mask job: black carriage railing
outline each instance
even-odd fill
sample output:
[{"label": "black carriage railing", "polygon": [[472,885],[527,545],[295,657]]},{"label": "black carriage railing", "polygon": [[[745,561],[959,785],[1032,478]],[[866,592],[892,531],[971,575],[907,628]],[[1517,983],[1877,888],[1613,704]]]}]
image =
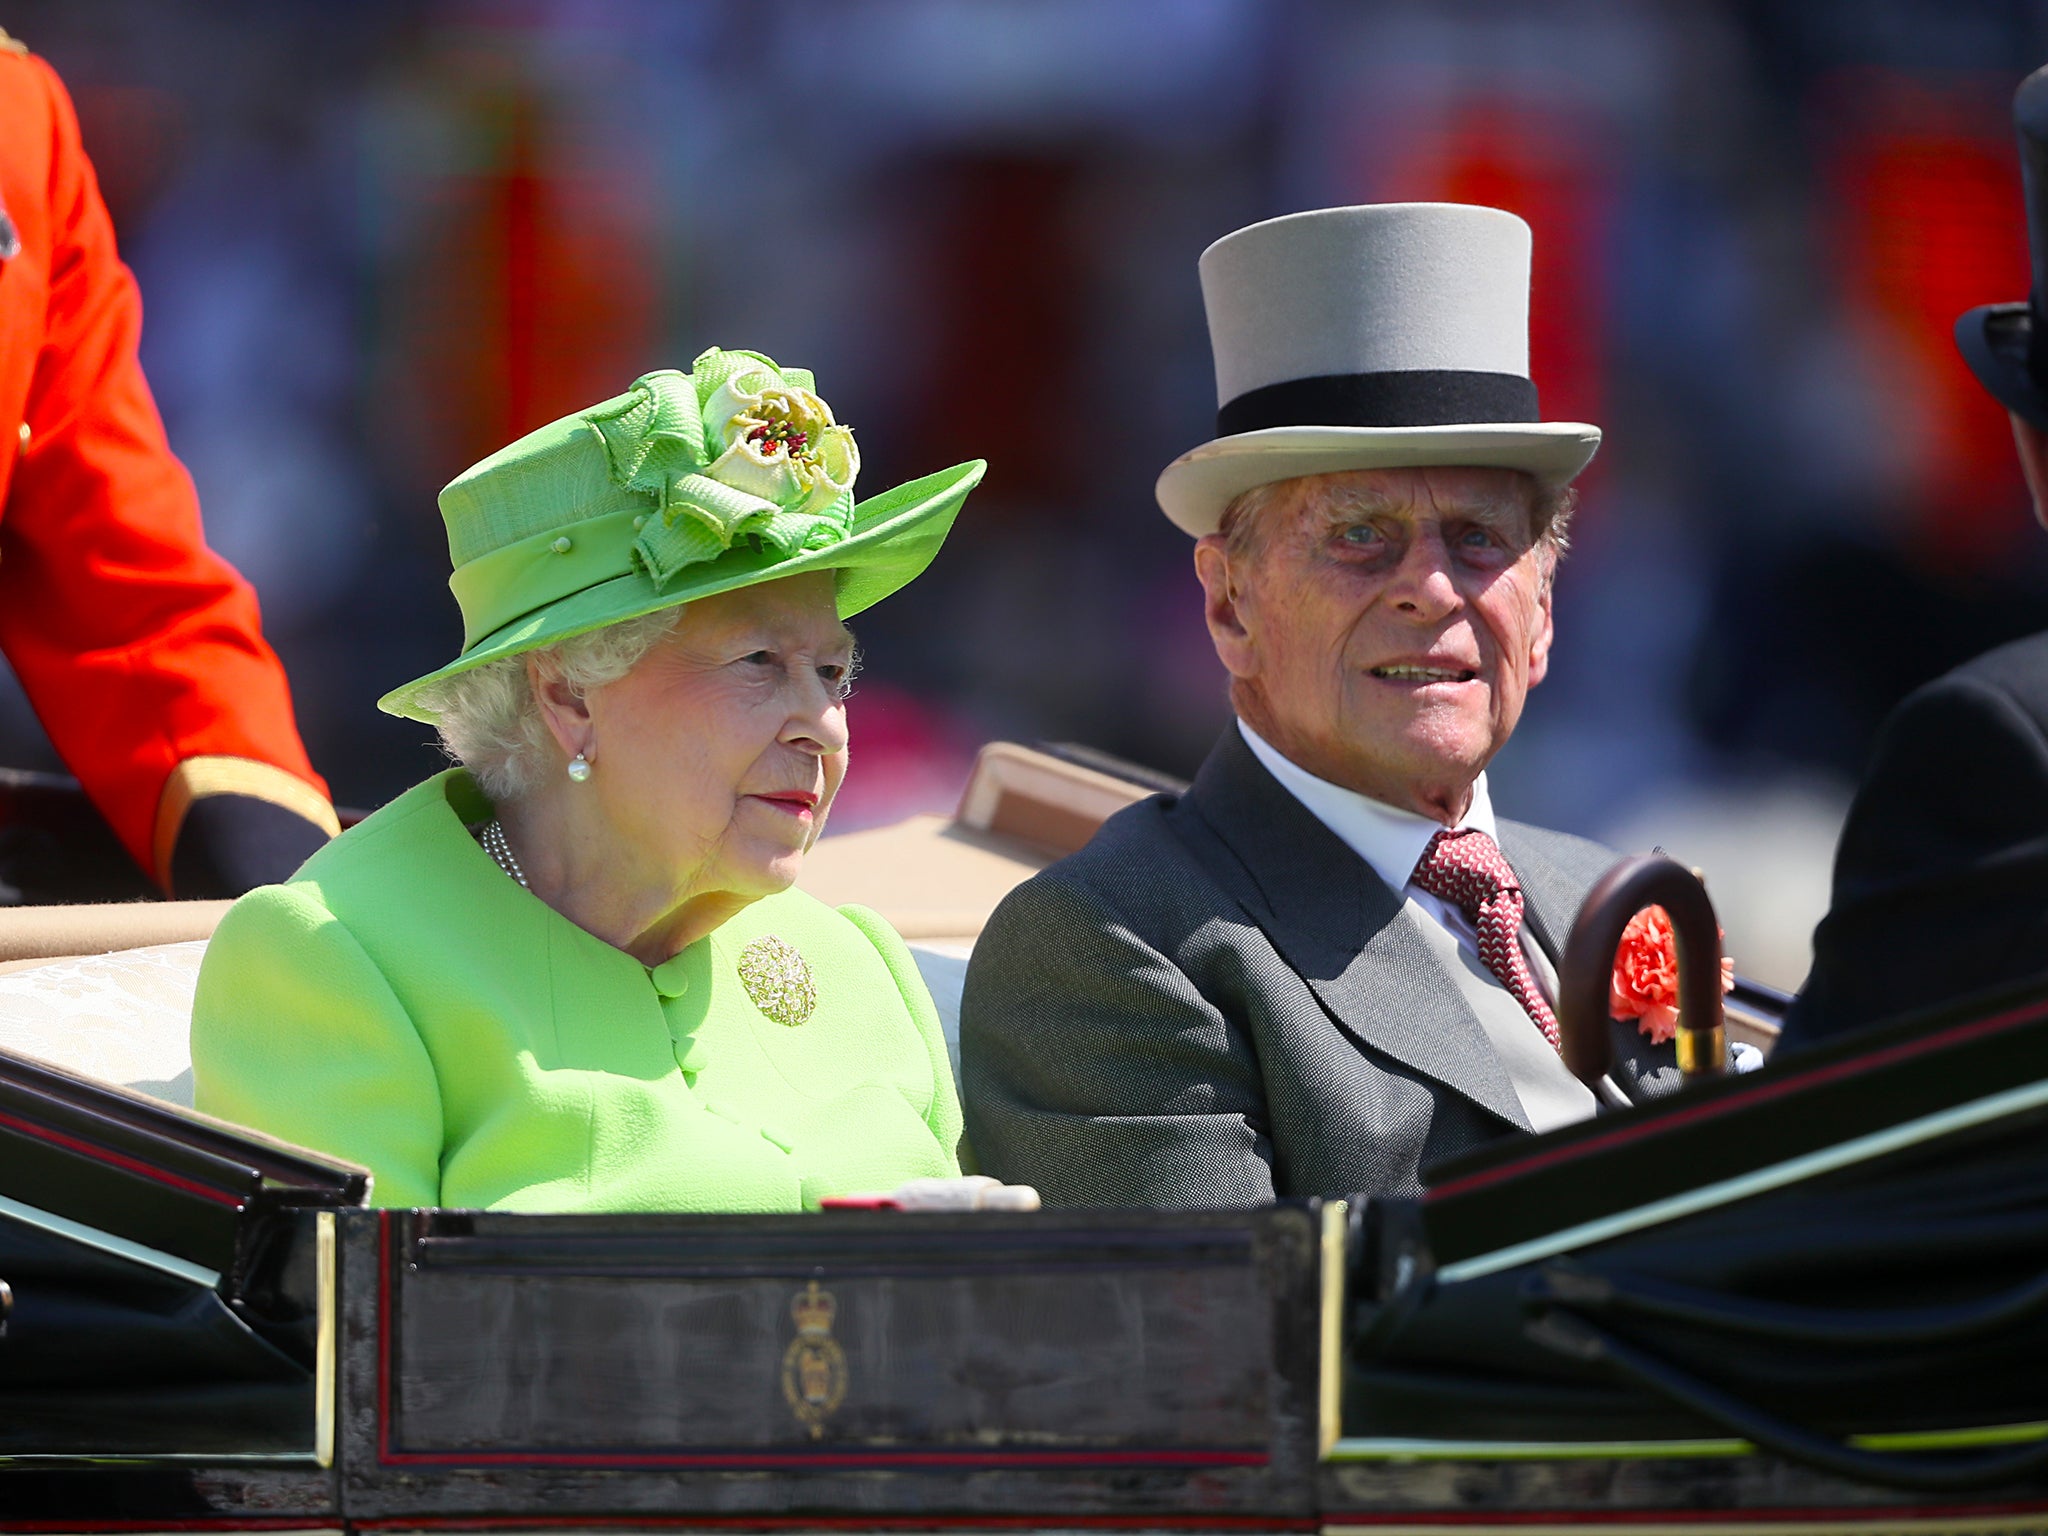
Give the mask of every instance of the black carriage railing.
[{"label": "black carriage railing", "polygon": [[[0,1529],[42,1514],[360,1524],[752,1523],[1268,1529],[1531,1514],[1698,1520],[1701,1500],[1749,1513],[1822,1508],[2048,1509],[2040,1451],[2048,1437],[2048,984],[2009,992],[1562,1132],[1514,1140],[1439,1171],[1425,1198],[1228,1212],[1052,1212],[995,1216],[619,1217],[363,1211],[359,1175],[123,1094],[0,1057],[0,1181],[21,1148],[46,1160],[0,1195],[0,1269],[17,1301],[0,1353]],[[309,1220],[330,1223],[332,1359],[293,1327],[321,1310],[297,1236]],[[158,1331],[63,1356],[62,1329],[119,1327],[122,1297]],[[225,1213],[229,1236],[181,1218],[194,1200]],[[165,1260],[128,1291],[140,1249]]]}]

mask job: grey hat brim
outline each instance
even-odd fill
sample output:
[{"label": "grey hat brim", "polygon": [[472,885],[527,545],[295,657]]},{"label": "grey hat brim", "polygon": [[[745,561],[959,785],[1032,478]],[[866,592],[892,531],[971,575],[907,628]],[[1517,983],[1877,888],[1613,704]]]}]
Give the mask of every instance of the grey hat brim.
[{"label": "grey hat brim", "polygon": [[2018,302],[1974,307],[1956,321],[1955,337],[1959,350],[1982,386],[2001,404],[2041,430],[2048,430],[2048,401],[2027,364],[2032,337],[2032,319],[2029,304]]},{"label": "grey hat brim", "polygon": [[1223,512],[1235,497],[1258,485],[1310,475],[1358,469],[1433,467],[1507,468],[1527,472],[1548,487],[1570,483],[1594,457],[1601,440],[1600,428],[1576,422],[1524,422],[1392,428],[1328,426],[1283,426],[1214,439],[1176,458],[1159,476],[1154,490],[1160,507],[1174,524],[1195,538],[1217,531]]}]

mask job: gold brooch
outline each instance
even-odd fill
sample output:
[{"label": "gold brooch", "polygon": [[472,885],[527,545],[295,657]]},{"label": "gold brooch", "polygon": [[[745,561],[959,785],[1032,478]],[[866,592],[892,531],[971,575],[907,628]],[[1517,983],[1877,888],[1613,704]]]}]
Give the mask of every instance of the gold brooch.
[{"label": "gold brooch", "polygon": [[747,945],[738,959],[737,970],[747,994],[762,1014],[787,1028],[805,1024],[816,1007],[817,993],[810,969],[802,954],[792,945],[776,936],[761,936]]}]

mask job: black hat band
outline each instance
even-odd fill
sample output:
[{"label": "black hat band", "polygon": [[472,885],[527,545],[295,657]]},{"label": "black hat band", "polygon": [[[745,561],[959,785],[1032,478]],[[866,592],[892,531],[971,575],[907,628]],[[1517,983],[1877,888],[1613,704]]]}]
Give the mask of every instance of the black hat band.
[{"label": "black hat band", "polygon": [[1477,371],[1422,369],[1327,375],[1275,383],[1237,396],[1218,409],[1217,434],[1221,437],[1285,426],[1347,426],[1391,428],[1531,422],[1539,420],[1537,390],[1532,381],[1521,375]]}]

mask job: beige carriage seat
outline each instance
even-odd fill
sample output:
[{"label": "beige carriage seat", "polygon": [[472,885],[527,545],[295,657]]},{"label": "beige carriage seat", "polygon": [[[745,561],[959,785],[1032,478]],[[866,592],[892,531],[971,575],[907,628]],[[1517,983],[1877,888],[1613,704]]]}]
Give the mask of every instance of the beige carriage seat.
[{"label": "beige carriage seat", "polygon": [[193,1099],[189,1030],[193,991],[206,940],[193,939],[93,955],[18,961],[0,970],[0,1048],[188,1108]]},{"label": "beige carriage seat", "polygon": [[[876,909],[905,937],[938,1006],[957,1076],[959,1003],[968,957],[987,916],[1009,890],[1054,858],[1081,845],[1108,814],[1166,784],[1125,777],[1103,766],[1003,742],[984,747],[955,818],[925,815],[888,827],[824,838],[808,855],[801,885],[829,904],[859,903]],[[85,906],[0,909],[0,1047],[190,1108],[193,1094],[189,1042],[192,996],[206,941],[229,904],[225,902],[137,902]]]},{"label": "beige carriage seat", "polygon": [[112,903],[99,905],[27,907],[0,910],[0,1047],[187,1107],[193,1102],[188,1029],[193,989],[205,942],[229,904],[225,901]]}]

